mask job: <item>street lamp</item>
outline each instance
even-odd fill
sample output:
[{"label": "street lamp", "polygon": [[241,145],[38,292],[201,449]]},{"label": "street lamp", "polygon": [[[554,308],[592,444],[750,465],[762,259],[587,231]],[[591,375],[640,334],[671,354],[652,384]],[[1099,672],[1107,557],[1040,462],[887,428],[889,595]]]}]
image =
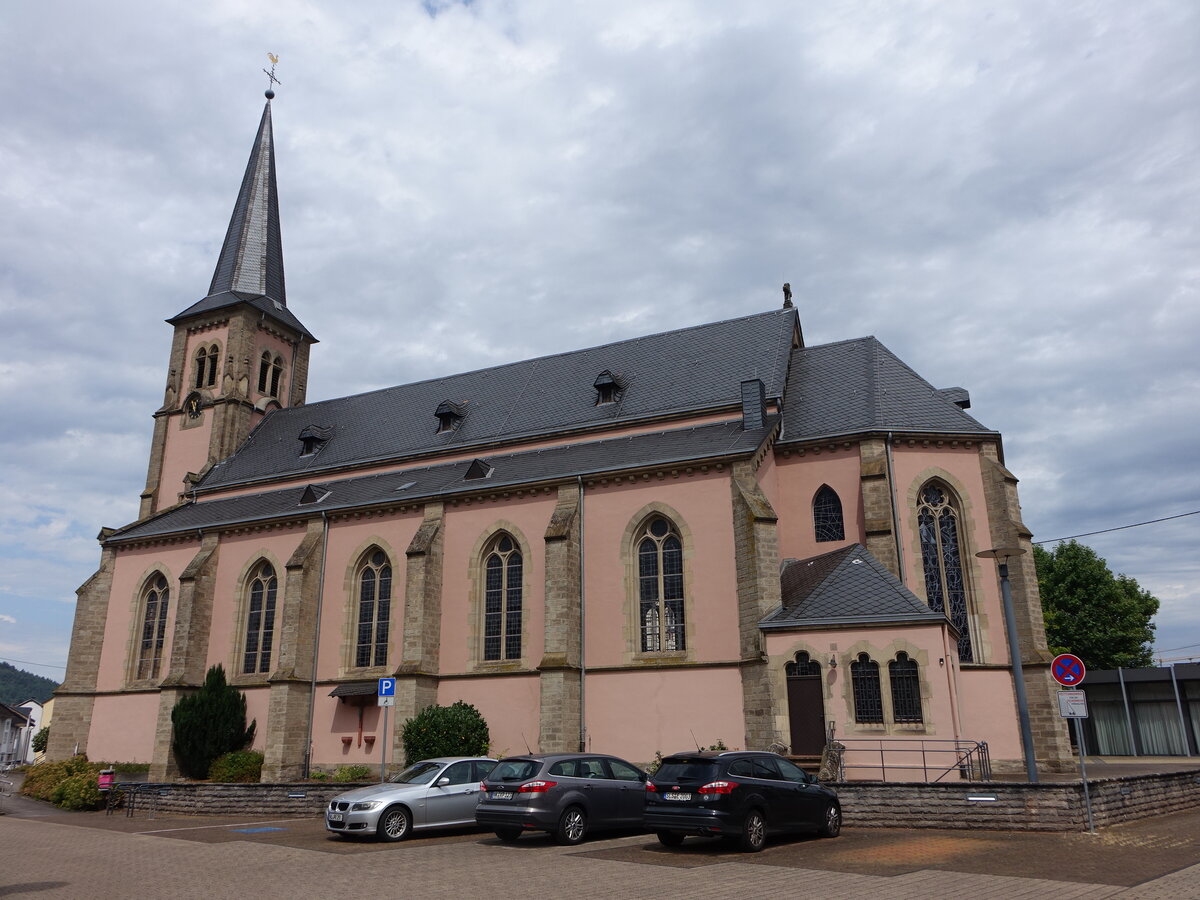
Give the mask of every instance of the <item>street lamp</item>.
[{"label": "street lamp", "polygon": [[1011,593],[1007,560],[1025,554],[1026,550],[1020,547],[1002,547],[977,552],[976,557],[993,559],[997,561],[1000,580],[1007,637],[1014,676],[1021,735],[1028,781],[1037,784],[1038,778],[1020,650]]}]

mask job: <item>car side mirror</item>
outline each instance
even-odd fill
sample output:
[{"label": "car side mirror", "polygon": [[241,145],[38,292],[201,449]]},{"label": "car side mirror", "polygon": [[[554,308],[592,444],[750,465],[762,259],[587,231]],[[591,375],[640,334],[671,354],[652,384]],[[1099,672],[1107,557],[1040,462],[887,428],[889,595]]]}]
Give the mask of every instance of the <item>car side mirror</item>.
[{"label": "car side mirror", "polygon": [[447,786],[451,783],[449,777],[444,776],[437,781],[437,786],[442,787]]}]

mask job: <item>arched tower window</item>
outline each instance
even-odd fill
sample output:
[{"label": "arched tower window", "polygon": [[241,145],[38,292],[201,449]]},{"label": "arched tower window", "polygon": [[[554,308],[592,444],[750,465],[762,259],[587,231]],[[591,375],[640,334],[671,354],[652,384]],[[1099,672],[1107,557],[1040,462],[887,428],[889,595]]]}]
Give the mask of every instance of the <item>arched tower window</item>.
[{"label": "arched tower window", "polygon": [[166,578],[160,573],[151,577],[143,592],[142,605],[144,610],[136,671],[137,680],[159,678],[162,660],[169,603],[169,587]]},{"label": "arched tower window", "polygon": [[281,356],[272,354],[268,351],[264,351],[261,358],[258,385],[259,392],[278,398],[281,377],[283,369],[283,360]]},{"label": "arched tower window", "polygon": [[870,659],[868,653],[861,653],[855,661],[851,663],[851,673],[856,723],[883,723],[883,716],[879,669],[878,663]]},{"label": "arched tower window", "polygon": [[921,489],[918,498],[918,525],[927,598],[930,607],[936,611],[945,612],[958,632],[958,652],[960,661],[967,662],[973,661],[973,650],[970,629],[967,588],[961,563],[961,536],[959,526],[960,513],[956,499],[947,487],[937,482],[930,482]]},{"label": "arched tower window", "polygon": [[357,581],[359,589],[355,665],[359,667],[380,666],[386,665],[390,623],[392,570],[387,556],[382,550],[376,549],[367,553],[359,570]]},{"label": "arched tower window", "polygon": [[895,659],[888,664],[891,695],[894,721],[898,723],[919,723],[923,721],[918,670],[917,663],[904,652],[898,652]]},{"label": "arched tower window", "polygon": [[671,651],[685,651],[684,592],[682,543],[675,525],[662,516],[655,516],[647,522],[636,542],[638,550],[640,648],[642,652]]},{"label": "arched tower window", "polygon": [[278,580],[271,563],[263,562],[256,568],[248,586],[247,618],[242,670],[243,674],[265,673],[270,671]]},{"label": "arched tower window", "polygon": [[196,389],[215,386],[216,382],[217,367],[219,352],[218,346],[214,344],[210,347],[201,347],[196,351],[194,385]]},{"label": "arched tower window", "polygon": [[520,659],[522,647],[523,585],[523,561],[519,546],[509,534],[502,532],[495,537],[484,551],[485,580],[483,622],[483,658],[487,660]]},{"label": "arched tower window", "polygon": [[836,492],[827,485],[823,485],[816,493],[813,500],[813,516],[816,542],[844,541],[844,525],[842,504]]}]

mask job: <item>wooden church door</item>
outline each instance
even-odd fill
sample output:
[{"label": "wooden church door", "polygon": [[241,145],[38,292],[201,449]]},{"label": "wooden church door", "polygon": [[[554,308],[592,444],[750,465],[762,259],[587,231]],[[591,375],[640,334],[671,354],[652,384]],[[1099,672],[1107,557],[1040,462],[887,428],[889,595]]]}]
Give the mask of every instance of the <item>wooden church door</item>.
[{"label": "wooden church door", "polygon": [[824,749],[826,740],[822,677],[820,664],[810,658],[808,652],[798,652],[794,661],[786,664],[788,706],[790,725],[791,751],[794,756],[820,757]]}]

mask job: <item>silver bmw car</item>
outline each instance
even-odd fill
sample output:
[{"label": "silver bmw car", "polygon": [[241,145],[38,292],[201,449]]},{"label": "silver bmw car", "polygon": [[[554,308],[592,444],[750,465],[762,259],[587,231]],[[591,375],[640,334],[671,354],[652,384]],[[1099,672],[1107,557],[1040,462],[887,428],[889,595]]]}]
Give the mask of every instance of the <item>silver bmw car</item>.
[{"label": "silver bmw car", "polygon": [[497,763],[495,759],[472,757],[448,757],[420,761],[411,765],[385,783],[356,788],[333,798],[325,809],[326,830],[342,836],[364,835],[375,836],[384,841],[400,841],[409,836],[413,830],[474,824],[480,783]]}]

